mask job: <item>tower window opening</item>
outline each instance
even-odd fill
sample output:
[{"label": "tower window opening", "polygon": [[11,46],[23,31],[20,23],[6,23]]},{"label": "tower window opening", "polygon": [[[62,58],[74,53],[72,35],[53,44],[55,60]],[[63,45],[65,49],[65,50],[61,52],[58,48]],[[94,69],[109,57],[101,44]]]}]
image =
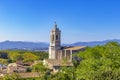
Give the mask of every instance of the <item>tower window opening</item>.
[{"label": "tower window opening", "polygon": [[52,41],[54,41],[54,35],[52,35]]},{"label": "tower window opening", "polygon": [[58,35],[56,35],[56,40],[58,40]]}]

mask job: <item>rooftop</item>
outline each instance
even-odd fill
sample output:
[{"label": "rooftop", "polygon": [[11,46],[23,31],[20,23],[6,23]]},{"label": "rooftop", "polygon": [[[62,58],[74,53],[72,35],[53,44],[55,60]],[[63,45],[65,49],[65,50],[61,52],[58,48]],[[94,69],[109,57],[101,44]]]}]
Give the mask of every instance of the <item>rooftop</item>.
[{"label": "rooftop", "polygon": [[86,46],[75,46],[73,47],[72,47],[64,49],[65,50],[78,50],[86,48]]},{"label": "rooftop", "polygon": [[72,66],[74,65],[70,62],[64,62],[64,60],[51,59],[46,59],[44,60],[53,66]]}]

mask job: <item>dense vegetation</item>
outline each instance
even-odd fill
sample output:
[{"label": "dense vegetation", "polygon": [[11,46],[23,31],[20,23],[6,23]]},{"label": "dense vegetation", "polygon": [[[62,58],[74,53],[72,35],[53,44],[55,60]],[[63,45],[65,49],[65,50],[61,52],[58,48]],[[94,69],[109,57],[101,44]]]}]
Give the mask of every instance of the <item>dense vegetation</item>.
[{"label": "dense vegetation", "polygon": [[88,47],[85,51],[81,52],[80,52],[76,55],[74,55],[79,57],[81,61],[79,62],[74,61],[74,67],[68,68],[64,67],[62,68],[62,72],[60,72],[55,75],[50,76],[49,80],[120,80],[120,44],[119,44],[115,42],[111,42],[107,43],[108,44],[102,46]]},{"label": "dense vegetation", "polygon": [[35,52],[31,51],[17,50],[4,50],[0,51],[0,63],[5,64],[6,64],[17,61],[22,60],[24,62],[29,62],[37,60],[41,60],[47,58],[48,58],[48,53],[46,52]]},{"label": "dense vegetation", "polygon": [[76,72],[76,79],[89,80],[116,80],[120,79],[120,44],[119,44],[115,42],[110,42],[103,46],[97,46],[92,48],[92,47],[87,48],[87,50],[83,52],[81,52],[77,55],[81,58],[82,58],[82,62],[81,60],[80,65],[77,66],[76,70],[75,74]]},{"label": "dense vegetation", "polygon": [[[43,80],[120,80],[120,44],[119,44],[115,42],[110,42],[105,45],[101,46],[90,47],[87,47],[85,51],[81,52],[80,52],[77,54],[76,54],[72,56],[76,56],[78,57],[80,61],[73,61],[74,65],[73,67],[61,67],[61,69],[58,73],[49,75],[46,70],[42,64],[38,64],[33,67],[33,71],[36,71],[42,73],[42,74],[39,78],[29,79],[25,79],[28,80],[40,80],[38,79]],[[26,80],[24,79],[17,79],[20,80]]]}]

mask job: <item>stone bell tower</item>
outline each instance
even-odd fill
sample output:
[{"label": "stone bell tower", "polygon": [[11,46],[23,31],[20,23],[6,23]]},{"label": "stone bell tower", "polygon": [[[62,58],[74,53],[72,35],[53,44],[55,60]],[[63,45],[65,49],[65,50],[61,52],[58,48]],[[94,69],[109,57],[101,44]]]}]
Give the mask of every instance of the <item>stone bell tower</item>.
[{"label": "stone bell tower", "polygon": [[54,27],[50,33],[50,40],[49,53],[49,59],[57,59],[58,53],[60,49],[61,45],[61,31],[60,31],[58,27],[57,29],[57,24],[55,23]]}]

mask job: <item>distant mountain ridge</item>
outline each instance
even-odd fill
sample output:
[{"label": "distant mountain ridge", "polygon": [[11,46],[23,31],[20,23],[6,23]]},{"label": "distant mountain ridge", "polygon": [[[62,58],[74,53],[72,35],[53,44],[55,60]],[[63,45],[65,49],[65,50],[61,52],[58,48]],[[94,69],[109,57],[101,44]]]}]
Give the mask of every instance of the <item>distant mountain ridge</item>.
[{"label": "distant mountain ridge", "polygon": [[[9,49],[19,49],[32,50],[48,50],[49,43],[41,42],[31,42],[17,41],[3,41],[5,42],[0,42],[0,49],[4,50]],[[114,40],[110,40],[98,41],[84,42],[78,42],[71,44],[64,44],[61,46],[89,46],[102,45],[106,44],[107,42],[111,42],[111,41],[120,43],[120,39],[112,39]]]},{"label": "distant mountain ridge", "polygon": [[120,39],[114,39],[110,40],[106,40],[102,41],[97,41],[85,42],[77,42],[70,45],[72,46],[90,46],[103,45],[109,42],[116,42],[120,43]]},{"label": "distant mountain ridge", "polygon": [[21,49],[30,50],[37,49],[35,50],[39,49],[38,50],[42,49],[46,49],[48,46],[48,44],[43,42],[31,42],[17,41],[3,41],[5,42],[0,42],[0,49],[4,49],[2,50],[9,49]]}]

